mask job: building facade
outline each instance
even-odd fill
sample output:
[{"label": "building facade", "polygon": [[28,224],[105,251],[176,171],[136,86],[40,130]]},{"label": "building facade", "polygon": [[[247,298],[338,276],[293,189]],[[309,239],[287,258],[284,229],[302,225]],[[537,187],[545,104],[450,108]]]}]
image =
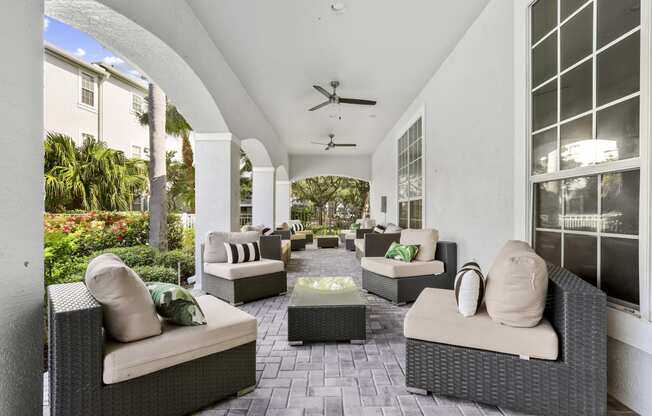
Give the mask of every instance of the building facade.
[{"label": "building facade", "polygon": [[[148,90],[146,84],[123,74],[109,65],[101,64],[90,64],[48,43],[44,52],[44,114],[45,132],[50,133],[60,133],[70,136],[77,144],[81,144],[86,137],[94,137],[106,142],[110,148],[121,151],[128,157],[135,157],[145,159],[149,158],[149,136],[148,127],[140,125],[137,115],[146,110]],[[166,150],[175,152],[175,159],[181,160],[181,139],[169,135],[166,140]]]}]

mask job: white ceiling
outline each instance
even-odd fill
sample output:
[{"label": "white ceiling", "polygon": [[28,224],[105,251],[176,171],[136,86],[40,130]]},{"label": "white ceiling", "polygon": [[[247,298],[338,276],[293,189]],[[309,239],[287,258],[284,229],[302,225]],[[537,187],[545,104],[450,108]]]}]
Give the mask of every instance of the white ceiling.
[{"label": "white ceiling", "polygon": [[[370,154],[441,64],[489,0],[393,0],[343,0],[347,11],[336,14],[330,10],[331,0],[187,0],[189,4],[249,94],[265,115],[292,154],[325,154],[322,146],[311,145],[310,140],[325,141],[330,132],[336,134],[336,141],[358,143],[357,149],[334,149],[328,154]],[[307,112],[308,108],[323,102],[325,98],[311,87],[314,83],[330,90],[328,82],[335,79],[342,83],[337,93],[342,97],[378,100],[376,107],[341,105],[331,105],[315,112]]]}]

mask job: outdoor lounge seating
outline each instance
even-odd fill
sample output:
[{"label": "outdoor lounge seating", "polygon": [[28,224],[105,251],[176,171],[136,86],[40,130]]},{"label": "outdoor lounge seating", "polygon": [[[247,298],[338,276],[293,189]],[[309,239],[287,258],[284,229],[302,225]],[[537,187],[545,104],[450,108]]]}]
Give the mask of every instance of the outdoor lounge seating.
[{"label": "outdoor lounge seating", "polygon": [[[281,252],[281,246],[278,236],[261,236],[255,231],[237,233],[215,232],[208,233],[201,250],[202,256],[201,262],[202,270],[202,289],[208,293],[235,305],[275,295],[284,294],[287,290],[287,281],[284,263],[280,260]],[[227,262],[226,252],[223,242],[242,243],[247,243],[261,240],[261,259],[256,261],[232,264]],[[264,249],[269,241],[274,241],[277,249],[272,259],[266,257],[266,253]]]},{"label": "outdoor lounge seating", "polygon": [[86,415],[185,415],[229,396],[249,391],[255,387],[255,359],[257,324],[254,317],[211,296],[201,296],[197,298],[206,318],[207,324],[198,326],[178,326],[164,323],[161,335],[126,343],[111,341],[103,329],[103,307],[93,297],[82,282],[48,286],[49,354],[49,402],[51,416]]},{"label": "outdoor lounge seating", "polygon": [[464,318],[458,313],[452,292],[432,289],[425,289],[405,318],[404,332],[406,337],[406,384],[409,390],[416,393],[431,392],[436,395],[442,395],[477,401],[528,413],[547,415],[604,415],[607,411],[607,355],[606,295],[567,270],[548,264],[548,293],[543,321],[533,328],[518,328],[497,324],[482,310],[475,316]]},{"label": "outdoor lounge seating", "polygon": [[[312,230],[304,229],[303,230],[299,230],[295,232],[296,234],[300,235],[304,235],[306,238],[306,244],[312,244],[314,235]],[[295,224],[302,224],[301,220],[290,220],[289,222],[289,226],[291,227]]]},{"label": "outdoor lounge seating", "polygon": [[365,235],[365,256],[361,260],[363,289],[389,300],[397,304],[409,303],[415,300],[424,288],[433,288],[452,289],[454,276],[457,268],[457,245],[453,242],[437,241],[435,250],[434,259],[429,261],[415,261],[408,263],[384,257],[392,242],[400,242],[404,234],[410,233],[417,238],[430,238],[430,230],[405,230],[401,233],[382,234],[376,233]]}]

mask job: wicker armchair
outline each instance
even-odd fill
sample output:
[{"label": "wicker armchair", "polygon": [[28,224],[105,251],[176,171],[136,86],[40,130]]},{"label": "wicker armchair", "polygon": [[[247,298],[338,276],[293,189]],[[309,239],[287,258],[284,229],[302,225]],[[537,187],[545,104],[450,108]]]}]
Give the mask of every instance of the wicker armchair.
[{"label": "wicker armchair", "polygon": [[47,291],[48,301],[49,343],[49,400],[51,416],[96,415],[116,416],[135,415],[183,415],[200,409],[229,396],[250,391],[255,384],[255,341],[167,368],[142,376],[113,384],[103,384],[104,335],[102,307],[90,294],[82,282],[49,286]]},{"label": "wicker armchair", "polygon": [[550,277],[545,315],[556,331],[559,341],[559,358],[554,361],[536,359],[524,360],[512,355],[407,338],[406,345],[406,385],[411,392],[428,392],[482,402],[523,412],[544,415],[605,415],[607,407],[607,315],[606,295],[568,271],[553,265],[548,265]]}]

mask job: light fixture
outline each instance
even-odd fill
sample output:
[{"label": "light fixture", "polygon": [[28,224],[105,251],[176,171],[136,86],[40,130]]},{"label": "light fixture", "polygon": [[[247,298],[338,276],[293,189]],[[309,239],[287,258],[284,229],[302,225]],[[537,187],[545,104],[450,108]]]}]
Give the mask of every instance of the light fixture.
[{"label": "light fixture", "polygon": [[331,4],[331,9],[333,12],[340,13],[344,12],[346,10],[346,6],[344,3],[340,2],[336,2]]}]

